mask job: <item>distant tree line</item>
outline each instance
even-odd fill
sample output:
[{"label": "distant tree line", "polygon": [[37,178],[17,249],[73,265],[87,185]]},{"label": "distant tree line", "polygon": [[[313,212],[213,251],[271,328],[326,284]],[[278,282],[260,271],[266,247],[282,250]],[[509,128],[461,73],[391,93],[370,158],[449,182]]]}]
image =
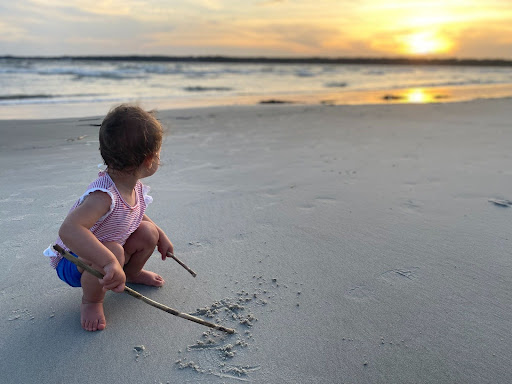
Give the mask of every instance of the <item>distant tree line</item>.
[{"label": "distant tree line", "polygon": [[130,61],[153,62],[188,62],[211,63],[240,63],[263,64],[348,64],[371,65],[431,65],[454,66],[512,66],[512,60],[498,59],[466,59],[448,58],[444,59],[428,58],[406,58],[402,57],[386,58],[375,58],[355,57],[337,58],[315,57],[295,57],[291,58],[277,57],[240,57],[218,56],[173,56],[151,55],[104,56],[7,56],[0,56],[0,59],[21,60],[65,60],[88,61]]}]

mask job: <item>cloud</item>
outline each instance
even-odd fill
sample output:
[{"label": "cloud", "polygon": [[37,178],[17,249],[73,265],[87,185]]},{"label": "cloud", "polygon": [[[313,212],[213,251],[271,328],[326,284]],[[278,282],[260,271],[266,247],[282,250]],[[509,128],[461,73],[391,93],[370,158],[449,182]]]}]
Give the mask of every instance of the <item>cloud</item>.
[{"label": "cloud", "polygon": [[512,36],[512,3],[508,0],[375,0],[245,0],[131,0],[17,0],[4,2],[0,6],[2,17],[0,40],[0,54],[24,50],[28,54],[43,54],[50,51],[62,54],[129,53],[166,54],[199,54],[206,52],[225,54],[239,53],[252,54],[351,56],[364,55],[396,55],[400,38],[408,34],[427,31],[443,35],[457,43],[454,53],[462,55],[478,54],[495,56],[512,55],[508,36]]},{"label": "cloud", "polygon": [[4,41],[13,42],[28,38],[27,31],[23,28],[15,24],[9,23],[4,22],[0,21],[0,41]]},{"label": "cloud", "polygon": [[196,48],[208,46],[217,47],[219,52],[234,51],[246,51],[250,48],[261,50],[265,48],[274,51],[280,51],[281,55],[293,53],[300,54],[317,54],[323,50],[327,51],[332,44],[326,46],[324,42],[329,42],[333,37],[338,35],[337,29],[331,27],[311,25],[302,23],[268,23],[260,21],[242,22],[235,21],[230,23],[216,23],[211,21],[196,24],[189,28],[185,24],[178,26],[175,30],[157,33],[152,33],[146,36],[153,46],[163,49],[167,47],[189,47],[192,52]]},{"label": "cloud", "polygon": [[258,5],[265,6],[269,6],[278,4],[282,4],[286,2],[288,0],[265,0],[260,2],[259,1]]},{"label": "cloud", "polygon": [[95,17],[98,22],[107,22],[113,19],[125,19],[145,21],[149,22],[154,21],[163,20],[169,17],[169,15],[175,15],[178,8],[170,6],[168,2],[161,0],[144,1],[138,0],[99,0],[92,2],[88,0],[29,0],[25,2],[25,9],[33,13],[51,14],[55,17],[64,20],[71,18],[80,19]]},{"label": "cloud", "polygon": [[510,53],[512,53],[512,24],[506,24],[506,25],[491,27],[484,30],[477,26],[471,26],[461,30],[458,34],[457,39],[459,43],[453,54],[459,57],[479,57],[498,58],[503,57],[505,53],[509,53],[508,58],[511,59]]}]

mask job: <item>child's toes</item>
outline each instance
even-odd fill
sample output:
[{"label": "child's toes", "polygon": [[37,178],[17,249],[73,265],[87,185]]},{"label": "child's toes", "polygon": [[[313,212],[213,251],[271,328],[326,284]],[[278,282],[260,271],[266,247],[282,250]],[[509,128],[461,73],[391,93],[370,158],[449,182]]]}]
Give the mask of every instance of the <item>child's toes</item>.
[{"label": "child's toes", "polygon": [[160,275],[156,275],[155,278],[155,285],[158,286],[163,286],[165,282],[165,280]]},{"label": "child's toes", "polygon": [[127,276],[127,281],[131,283],[142,284],[151,286],[155,286],[159,287],[164,285],[165,281],[161,276],[153,272],[145,270],[141,270],[136,276]]},{"label": "child's toes", "polygon": [[93,325],[91,321],[87,320],[86,321],[82,321],[82,328],[87,331],[92,331],[93,329]]},{"label": "child's toes", "polygon": [[106,326],[106,321],[103,319],[101,319],[98,321],[97,330],[104,330]]},{"label": "child's toes", "polygon": [[106,325],[106,321],[104,316],[102,303],[95,303],[83,302],[81,306],[81,324],[83,329],[89,331],[96,331],[105,329]]}]

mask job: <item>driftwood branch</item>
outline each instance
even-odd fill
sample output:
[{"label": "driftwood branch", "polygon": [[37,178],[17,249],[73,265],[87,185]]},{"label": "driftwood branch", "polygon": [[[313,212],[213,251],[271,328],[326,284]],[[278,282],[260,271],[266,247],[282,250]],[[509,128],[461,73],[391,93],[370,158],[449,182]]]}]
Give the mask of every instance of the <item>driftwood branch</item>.
[{"label": "driftwood branch", "polygon": [[[231,334],[235,333],[235,329],[228,328],[217,324],[211,323],[200,318],[184,313],[182,313],[172,308],[152,300],[136,291],[126,286],[125,287],[124,292],[148,304],[161,310],[181,318],[212,328]],[[104,275],[68,252],[58,245],[54,245],[53,248],[65,258],[74,264],[90,273],[101,280],[104,276]]]},{"label": "driftwood branch", "polygon": [[171,252],[167,252],[167,256],[172,258],[173,259],[177,262],[185,269],[194,277],[198,276],[197,275],[197,274],[180,260],[172,253]]}]

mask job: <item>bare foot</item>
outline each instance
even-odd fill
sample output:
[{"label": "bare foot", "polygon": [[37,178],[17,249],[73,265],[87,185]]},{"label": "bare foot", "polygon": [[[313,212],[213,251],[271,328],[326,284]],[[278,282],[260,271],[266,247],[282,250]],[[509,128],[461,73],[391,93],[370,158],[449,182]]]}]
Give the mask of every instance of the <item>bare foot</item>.
[{"label": "bare foot", "polygon": [[165,281],[161,276],[153,272],[145,270],[141,270],[137,276],[127,276],[127,282],[138,284],[144,284],[144,285],[160,287],[164,285]]},{"label": "bare foot", "polygon": [[105,329],[106,325],[106,320],[104,315],[103,306],[103,302],[89,302],[82,298],[81,311],[81,324],[83,328],[88,331],[94,331],[101,330]]}]

